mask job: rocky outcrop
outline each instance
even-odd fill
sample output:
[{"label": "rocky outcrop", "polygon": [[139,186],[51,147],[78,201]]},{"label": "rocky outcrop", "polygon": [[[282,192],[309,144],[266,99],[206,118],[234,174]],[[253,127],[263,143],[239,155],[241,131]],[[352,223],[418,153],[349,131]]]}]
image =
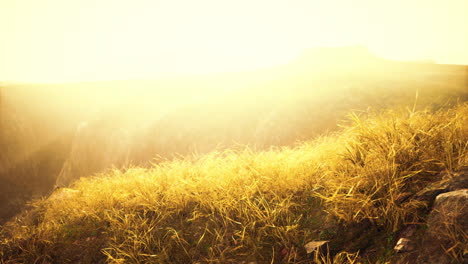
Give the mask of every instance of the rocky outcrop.
[{"label": "rocky outcrop", "polygon": [[444,181],[436,188],[429,190],[423,192],[412,198],[427,202],[431,205],[429,214],[425,226],[421,226],[409,225],[402,230],[395,246],[395,255],[390,263],[397,264],[425,264],[434,263],[441,264],[468,263],[468,170],[465,169],[457,173],[442,176],[450,178]]},{"label": "rocky outcrop", "polygon": [[442,264],[457,263],[468,263],[468,189],[462,189],[438,195],[435,201],[434,207],[430,215],[427,223],[428,227],[426,234],[422,241],[421,252],[418,263],[438,263]]}]

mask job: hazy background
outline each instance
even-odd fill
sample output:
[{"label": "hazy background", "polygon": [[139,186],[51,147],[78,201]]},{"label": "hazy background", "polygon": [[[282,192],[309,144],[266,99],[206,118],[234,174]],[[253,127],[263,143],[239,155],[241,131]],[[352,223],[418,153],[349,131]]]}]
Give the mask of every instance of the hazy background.
[{"label": "hazy background", "polygon": [[201,0],[197,1],[125,0],[17,0],[0,2],[0,81],[41,82],[63,82],[126,79],[143,79],[166,76],[215,72],[242,71],[286,63],[307,48],[321,46],[363,45],[380,57],[403,60],[433,60],[438,63],[459,64],[468,64],[467,0],[395,0],[389,1],[377,0],[333,0],[329,1],[307,0],[278,1],[264,0],[239,0],[235,1]]},{"label": "hazy background", "polygon": [[79,0],[17,0],[0,1],[0,223],[19,212],[28,200],[49,194],[57,186],[68,186],[78,179],[116,167],[142,166],[183,155],[201,154],[220,149],[248,146],[260,150],[289,145],[337,130],[351,111],[362,115],[394,108],[435,110],[453,106],[468,99],[467,66],[435,64],[468,64],[467,1],[442,1],[263,1],[221,1]]}]

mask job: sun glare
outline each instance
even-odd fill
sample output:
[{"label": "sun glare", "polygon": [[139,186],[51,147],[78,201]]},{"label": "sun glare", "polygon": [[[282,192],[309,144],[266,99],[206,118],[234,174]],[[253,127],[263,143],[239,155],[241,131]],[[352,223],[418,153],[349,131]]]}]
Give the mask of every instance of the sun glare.
[{"label": "sun glare", "polygon": [[321,46],[364,45],[379,56],[400,59],[431,59],[445,63],[468,63],[468,56],[464,47],[468,46],[468,38],[465,32],[467,2],[454,0],[444,1],[443,5],[433,0],[422,5],[400,1],[378,2],[368,0],[350,1],[245,1],[218,1],[212,0],[190,1],[151,1],[147,0],[127,1],[94,0],[72,1],[51,0],[41,1],[19,0],[15,1],[5,1],[0,4],[0,30],[2,34],[0,72],[4,81],[41,82],[71,82],[96,80],[141,79],[222,72],[245,71],[286,63],[307,48]]}]

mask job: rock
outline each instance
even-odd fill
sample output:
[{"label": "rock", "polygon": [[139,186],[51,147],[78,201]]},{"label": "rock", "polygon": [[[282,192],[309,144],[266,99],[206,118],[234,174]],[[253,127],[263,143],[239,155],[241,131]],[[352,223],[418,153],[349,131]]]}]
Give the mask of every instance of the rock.
[{"label": "rock", "polygon": [[433,206],[427,220],[427,229],[418,229],[415,225],[411,225],[402,230],[399,235],[399,239],[394,249],[398,254],[394,255],[390,263],[395,264],[433,264],[431,263],[444,264],[468,263],[468,254],[467,250],[468,240],[466,233],[468,229],[468,189],[461,189],[456,191],[446,192],[438,195],[433,203]]},{"label": "rock", "polygon": [[327,244],[330,241],[313,241],[308,243],[304,246],[304,247],[307,253],[308,254],[309,254],[315,251],[320,249],[323,245]]},{"label": "rock", "polygon": [[[435,198],[441,194],[458,190],[463,189],[468,189],[468,170],[460,170],[462,171],[450,173],[448,172],[443,172],[439,174],[439,178],[444,179],[435,186],[431,186],[426,189],[421,191],[409,199],[414,200],[422,201],[427,203],[427,207],[428,209],[432,208]],[[409,197],[404,197],[404,201],[408,200]]]},{"label": "rock", "polygon": [[468,198],[468,189],[461,189],[459,190],[453,191],[442,194],[438,196],[437,196],[434,209],[443,209],[448,205],[454,205],[454,203],[458,204],[459,202],[464,201]]},{"label": "rock", "polygon": [[396,252],[396,253],[409,252],[415,250],[415,244],[412,240],[405,238],[400,238],[397,243],[394,249]]},{"label": "rock", "polygon": [[466,230],[468,230],[468,189],[463,189],[441,194],[435,199],[434,207],[429,216],[428,223],[428,228],[422,242],[420,255],[416,263],[437,263],[441,264],[458,263],[462,263],[468,242],[466,234]]},{"label": "rock", "polygon": [[399,234],[401,238],[411,238],[416,231],[417,229],[417,225],[412,224],[407,226],[406,226]]}]

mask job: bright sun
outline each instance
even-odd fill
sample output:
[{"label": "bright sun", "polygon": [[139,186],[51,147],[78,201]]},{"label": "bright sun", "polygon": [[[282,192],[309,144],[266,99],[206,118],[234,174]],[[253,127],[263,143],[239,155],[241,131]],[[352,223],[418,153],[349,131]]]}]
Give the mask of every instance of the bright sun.
[{"label": "bright sun", "polygon": [[0,3],[0,30],[2,34],[0,72],[3,81],[66,82],[95,80],[142,79],[166,76],[219,72],[244,71],[288,62],[306,48],[321,46],[365,45],[379,56],[400,59],[434,59],[439,62],[456,63],[468,63],[468,55],[464,47],[468,46],[468,39],[464,25],[468,22],[463,10],[468,10],[468,2],[455,0],[444,1],[443,6],[436,2],[426,1],[423,6],[402,0],[380,2],[368,0],[349,1],[339,0],[330,1],[300,0],[285,1],[249,0],[228,1],[214,0],[185,1],[181,0],[166,1],[158,0],[99,0],[66,1],[62,0],[15,0]]}]

